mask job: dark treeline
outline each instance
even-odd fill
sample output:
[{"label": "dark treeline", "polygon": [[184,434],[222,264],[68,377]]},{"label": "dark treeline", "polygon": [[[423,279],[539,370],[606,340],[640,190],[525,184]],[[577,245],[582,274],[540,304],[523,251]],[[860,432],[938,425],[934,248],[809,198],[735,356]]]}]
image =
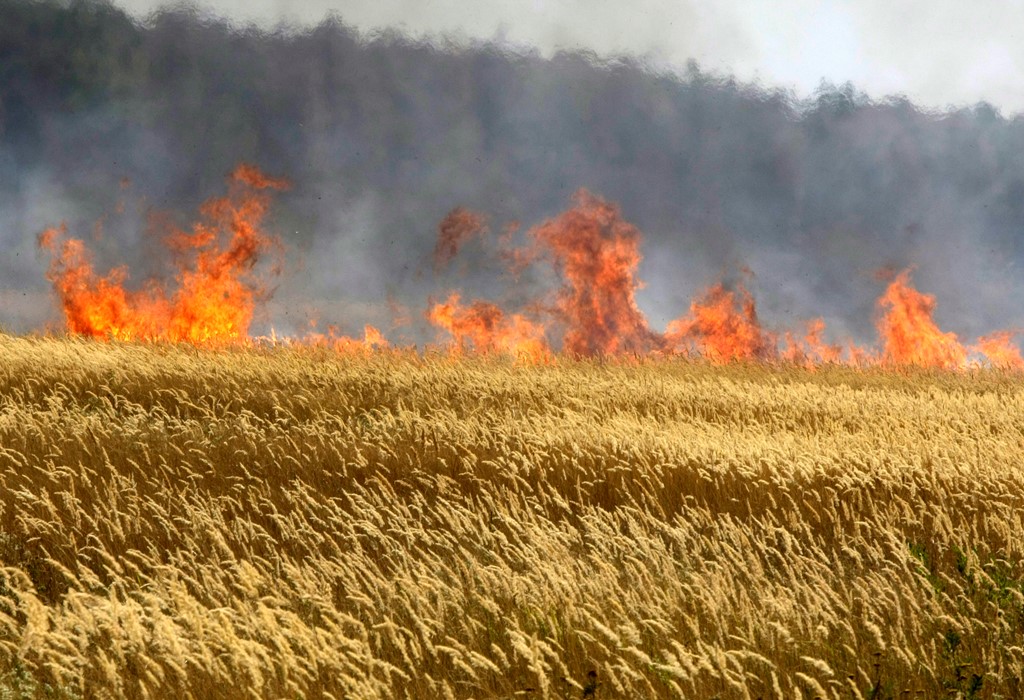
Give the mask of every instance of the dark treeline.
[{"label": "dark treeline", "polygon": [[[915,264],[917,285],[940,296],[939,321],[967,336],[1024,322],[1016,300],[1024,289],[1017,271],[1024,210],[1024,121],[1007,118],[985,104],[938,113],[925,112],[901,98],[873,99],[848,86],[827,86],[805,98],[708,74],[694,64],[676,74],[651,70],[641,59],[562,53],[550,58],[493,45],[413,42],[399,35],[362,36],[334,17],[309,30],[271,31],[240,27],[189,9],[168,10],[139,23],[112,6],[90,2],[0,1],[0,239],[9,253],[0,263],[0,288],[43,290],[45,262],[34,250],[35,233],[64,219],[82,237],[102,218],[108,233],[95,247],[151,271],[153,243],[144,235],[148,207],[190,214],[204,197],[222,192],[224,175],[242,159],[293,181],[274,219],[297,261],[281,285],[273,319],[279,328],[298,323],[307,302],[347,328],[384,320],[387,294],[419,314],[427,296],[457,284],[498,297],[506,292],[484,281],[492,273],[483,257],[465,270],[466,279],[433,279],[428,264],[437,224],[456,204],[487,212],[495,229],[513,219],[529,226],[563,209],[580,186],[613,200],[645,234],[642,303],[656,325],[684,311],[689,298],[702,287],[749,265],[764,318],[783,326],[820,314],[840,336],[871,337],[877,268]],[[52,311],[34,307],[0,309],[0,323],[32,326]],[[118,198],[136,201],[120,219],[109,216]],[[124,177],[132,183],[126,194],[117,185]]]}]

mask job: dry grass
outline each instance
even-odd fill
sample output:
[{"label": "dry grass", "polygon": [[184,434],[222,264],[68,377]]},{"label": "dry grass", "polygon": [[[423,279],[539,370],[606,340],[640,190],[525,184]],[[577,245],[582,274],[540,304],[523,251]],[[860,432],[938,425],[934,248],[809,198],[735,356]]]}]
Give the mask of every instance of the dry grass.
[{"label": "dry grass", "polygon": [[523,368],[501,360],[384,354],[343,356],[293,349],[217,351],[0,337],[0,697],[697,698],[1020,697],[1024,649],[1024,381],[992,372],[967,375],[743,366],[717,368],[680,360],[626,366],[583,362]]}]

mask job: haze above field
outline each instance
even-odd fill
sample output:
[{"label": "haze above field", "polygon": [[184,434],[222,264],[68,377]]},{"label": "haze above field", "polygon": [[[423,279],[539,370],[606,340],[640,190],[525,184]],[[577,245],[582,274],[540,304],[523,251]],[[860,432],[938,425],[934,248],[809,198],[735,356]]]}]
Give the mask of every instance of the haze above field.
[{"label": "haze above field", "polygon": [[[686,311],[692,297],[721,278],[735,280],[747,266],[761,317],[771,329],[823,316],[832,340],[873,341],[879,269],[916,266],[916,285],[938,297],[937,321],[966,338],[1023,325],[1020,232],[1024,219],[1024,123],[1012,116],[1020,106],[1011,78],[1019,49],[1006,28],[1021,25],[1011,13],[966,12],[946,3],[895,18],[868,4],[753,5],[707,13],[643,5],[633,14],[603,4],[588,13],[537,6],[517,14],[500,3],[491,10],[347,3],[331,22],[319,23],[327,6],[303,5],[306,15],[254,3],[241,15],[226,6],[148,14],[153,6],[133,5],[134,16],[107,4],[0,0],[0,242],[8,253],[0,262],[0,324],[21,332],[59,321],[45,278],[47,260],[36,249],[37,233],[62,221],[97,252],[99,270],[126,262],[134,284],[169,268],[151,224],[154,212],[167,212],[184,225],[207,197],[222,195],[225,176],[242,160],[292,183],[275,201],[270,219],[286,247],[286,270],[255,330],[302,331],[311,317],[353,333],[374,322],[396,340],[433,338],[423,316],[429,299],[454,289],[509,305],[533,297],[545,279],[528,275],[511,286],[494,257],[470,244],[456,265],[435,275],[431,262],[438,224],[455,205],[487,213],[495,235],[513,219],[528,229],[570,206],[572,194],[582,186],[621,205],[623,216],[643,231],[640,306],[657,329]],[[400,306],[412,324],[392,330],[393,311]],[[281,16],[299,23],[284,32],[274,29]],[[609,57],[607,51],[636,52],[639,57]]]},{"label": "haze above field", "polygon": [[[360,32],[395,29],[423,39],[446,35],[535,47],[546,57],[560,50],[589,50],[603,56],[618,54],[647,55],[660,64],[682,68],[692,59],[709,69],[809,96],[824,80],[839,84],[850,81],[872,96],[899,94],[934,109],[986,101],[1011,114],[1024,110],[1024,87],[1019,80],[1024,54],[1019,28],[1024,25],[1024,6],[990,0],[968,3],[951,0],[915,0],[895,4],[881,0],[731,0],[710,3],[693,0],[643,0],[627,3],[604,0],[500,0],[483,3],[467,0],[420,2],[413,0],[201,0],[197,6],[240,23],[254,22],[268,28],[284,23],[299,27],[313,27],[332,12]],[[118,0],[114,3],[142,18],[168,4],[163,0]]]}]

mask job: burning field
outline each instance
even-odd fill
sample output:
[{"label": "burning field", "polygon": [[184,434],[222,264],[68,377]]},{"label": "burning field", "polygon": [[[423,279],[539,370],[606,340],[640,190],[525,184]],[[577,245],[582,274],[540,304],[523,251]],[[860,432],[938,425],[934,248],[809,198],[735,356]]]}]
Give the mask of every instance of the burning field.
[{"label": "burning field", "polygon": [[190,228],[164,231],[167,274],[137,281],[125,267],[98,272],[87,244],[60,226],[38,237],[68,333],[63,337],[0,337],[0,649],[0,687],[13,697],[655,698],[1018,697],[1024,668],[1024,481],[1019,462],[1024,415],[1021,356],[1008,329],[965,344],[933,321],[936,299],[913,288],[910,269],[879,274],[876,347],[833,339],[821,319],[809,319],[803,331],[766,329],[760,324],[753,295],[740,283],[714,285],[662,331],[652,329],[637,303],[642,237],[613,203],[581,190],[565,212],[522,231],[511,225],[495,236],[485,215],[457,207],[440,222],[432,266],[438,276],[474,244],[501,262],[509,286],[528,274],[548,282],[545,291],[514,306],[442,288],[418,310],[437,334],[426,347],[404,346],[369,326],[361,339],[313,330],[302,336],[250,337],[250,326],[272,291],[288,251],[272,234],[272,198],[289,184],[242,164]]},{"label": "burning field", "polygon": [[1024,208],[1024,119],[1006,119],[990,106],[928,112],[903,99],[873,100],[846,85],[802,97],[701,72],[659,72],[642,61],[561,51],[550,57],[497,44],[429,43],[395,34],[361,35],[332,18],[314,29],[240,30],[185,6],[136,21],[109,3],[0,0],[0,243],[0,391],[0,698],[851,698],[855,700],[1024,697],[1024,358],[1020,349]]},{"label": "burning field", "polygon": [[[933,319],[936,299],[913,288],[910,269],[877,272],[887,283],[877,303],[878,346],[870,347],[825,340],[828,332],[822,319],[808,319],[804,331],[764,329],[758,319],[755,300],[742,283],[716,284],[691,302],[688,312],[669,323],[663,333],[651,328],[635,297],[643,285],[637,276],[642,244],[641,231],[623,218],[617,205],[581,189],[567,210],[521,234],[514,223],[492,242],[486,216],[457,206],[439,224],[433,264],[435,273],[454,262],[465,242],[479,237],[506,266],[503,277],[510,286],[528,269],[543,266],[554,276],[551,288],[513,310],[486,298],[464,301],[460,291],[447,291],[444,300],[429,299],[420,312],[438,332],[436,343],[452,352],[507,355],[521,362],[544,363],[555,358],[622,358],[689,357],[717,363],[744,362],[795,363],[811,368],[825,364],[907,366],[952,370],[981,366],[1020,371],[1024,361],[1013,339],[1015,330],[997,330],[965,346],[953,332],[942,332]],[[38,244],[51,258],[48,274],[70,333],[106,340],[181,342],[204,346],[251,343],[249,329],[258,305],[271,295],[271,281],[282,267],[261,265],[260,256],[269,251],[284,252],[280,242],[265,230],[272,192],[288,188],[287,181],[268,177],[251,165],[242,164],[228,177],[228,195],[207,200],[191,230],[169,229],[162,238],[174,267],[166,279],[148,279],[131,289],[128,271],[122,266],[102,275],[96,272],[84,240],[69,237],[65,225],[42,232]],[[328,334],[312,332],[300,337],[271,338],[275,342],[327,345],[339,350],[389,346],[386,335],[367,325],[362,341],[340,336],[332,325]],[[396,317],[395,327],[409,322]]]}]

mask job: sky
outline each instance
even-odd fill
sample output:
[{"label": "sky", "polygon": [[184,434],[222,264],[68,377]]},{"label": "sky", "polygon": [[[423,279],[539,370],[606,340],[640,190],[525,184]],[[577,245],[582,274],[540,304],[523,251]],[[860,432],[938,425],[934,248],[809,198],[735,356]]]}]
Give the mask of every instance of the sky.
[{"label": "sky", "polygon": [[[347,24],[367,33],[392,28],[416,36],[505,41],[538,49],[545,56],[559,49],[588,49],[605,56],[624,53],[645,56],[656,66],[682,68],[692,59],[711,72],[790,91],[799,97],[811,96],[824,80],[837,85],[848,81],[875,99],[902,94],[925,108],[939,110],[987,101],[1008,117],[1024,111],[1024,35],[1024,2],[989,0],[725,0],[681,0],[489,0],[201,0],[199,8],[241,24],[254,22],[270,29],[284,23],[298,28],[317,24],[332,12]],[[118,0],[114,2],[142,19],[165,3],[160,0]]]}]

